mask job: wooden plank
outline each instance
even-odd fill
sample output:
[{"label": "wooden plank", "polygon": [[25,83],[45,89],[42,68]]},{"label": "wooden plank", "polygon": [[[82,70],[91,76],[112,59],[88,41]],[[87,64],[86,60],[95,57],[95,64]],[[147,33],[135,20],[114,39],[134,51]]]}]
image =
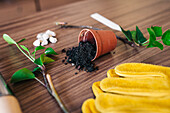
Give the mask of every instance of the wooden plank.
[{"label": "wooden plank", "polygon": [[[15,20],[11,20],[7,22],[0,23],[0,35],[2,36],[3,33],[7,33],[17,41],[24,37],[25,37],[27,41],[21,43],[26,46],[32,51],[34,48],[32,43],[35,39],[36,34],[44,31],[48,29],[55,31],[57,33],[58,43],[54,44],[50,44],[45,47],[52,47],[55,51],[59,53],[55,62],[47,65],[48,73],[50,73],[52,77],[55,87],[64,103],[71,113],[80,113],[82,103],[88,98],[93,98],[94,96],[91,90],[92,82],[99,81],[106,77],[106,73],[108,69],[113,68],[117,65],[121,63],[132,62],[139,62],[155,64],[159,65],[170,66],[170,47],[166,46],[162,52],[157,48],[146,48],[142,47],[136,49],[124,44],[119,40],[116,49],[111,52],[115,52],[115,54],[111,54],[109,53],[95,60],[96,65],[99,66],[99,70],[91,73],[87,73],[82,71],[75,75],[73,73],[78,72],[75,68],[70,65],[64,65],[61,60],[65,58],[65,54],[61,53],[61,49],[72,47],[78,45],[77,40],[78,35],[81,29],[60,29],[54,25],[56,21],[64,21],[68,22],[72,24],[81,25],[91,25],[100,28],[110,30],[110,29],[103,25],[92,19],[89,15],[95,12],[97,12],[117,23],[127,29],[134,30],[137,24],[147,38],[148,36],[146,28],[152,25],[156,25],[163,26],[163,31],[167,30],[170,26],[169,19],[170,18],[169,14],[170,10],[169,6],[170,4],[165,0],[131,0],[127,1],[111,0],[104,1],[102,0],[89,0],[77,2],[52,9],[48,10]],[[21,82],[14,85],[10,84],[16,96],[21,104],[24,113],[44,113],[48,112],[53,113],[62,113],[59,107],[55,101],[48,93],[46,89],[34,80],[27,81]],[[12,74],[19,69],[24,67],[28,68],[32,70],[35,66],[20,53],[15,46],[10,46],[0,37],[0,71],[8,82]],[[116,35],[123,36],[123,34],[115,31]],[[42,80],[44,79],[39,73],[37,77]],[[85,8],[81,7],[85,6]]]},{"label": "wooden plank", "polygon": [[81,0],[47,0],[49,1],[45,0],[39,0],[40,4],[41,10],[45,10],[58,7],[59,6],[60,6],[72,3],[79,1]]},{"label": "wooden plank", "polygon": [[0,3],[0,22],[8,21],[11,20],[20,18],[26,16],[30,15],[36,12],[36,10],[34,0],[26,0],[22,1],[11,2],[7,3],[9,2],[5,3],[7,2],[3,3],[5,2]]}]

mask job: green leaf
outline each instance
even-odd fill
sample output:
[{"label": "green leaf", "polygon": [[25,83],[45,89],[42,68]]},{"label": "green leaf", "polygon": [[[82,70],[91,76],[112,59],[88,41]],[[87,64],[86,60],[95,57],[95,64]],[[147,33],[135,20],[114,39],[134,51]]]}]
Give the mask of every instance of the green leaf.
[{"label": "green leaf", "polygon": [[39,50],[45,49],[45,47],[41,46],[39,46],[35,48],[35,52]]},{"label": "green leaf", "polygon": [[150,36],[149,40],[149,44],[152,44],[155,40],[156,42],[156,36],[154,32],[151,28],[147,28],[147,30]]},{"label": "green leaf", "polygon": [[52,59],[46,56],[44,56],[43,63],[46,64],[54,62],[55,60]]},{"label": "green leaf", "polygon": [[23,45],[20,45],[22,49],[23,49],[29,53],[29,52],[28,48]]},{"label": "green leaf", "polygon": [[149,41],[149,46],[148,44],[147,48],[157,47],[161,49],[162,50],[163,50],[163,46],[160,42],[156,41],[156,37],[155,33],[152,28],[147,28],[148,31],[150,36]]},{"label": "green leaf", "polygon": [[15,83],[21,81],[30,79],[34,79],[35,77],[35,76],[29,69],[25,68],[21,69],[15,72],[12,77],[11,79],[11,83]]},{"label": "green leaf", "polygon": [[3,39],[9,44],[17,44],[11,37],[6,34],[3,34]]},{"label": "green leaf", "polygon": [[137,43],[136,35],[136,31],[129,31],[131,32],[133,41],[135,41]]},{"label": "green leaf", "polygon": [[143,35],[143,34],[139,29],[137,25],[136,27],[136,39],[138,44],[142,44],[146,42],[147,40]]},{"label": "green leaf", "polygon": [[34,54],[37,52],[35,51],[41,50],[46,48],[42,46],[39,46],[35,48],[34,52],[31,53]]},{"label": "green leaf", "polygon": [[27,39],[24,38],[17,42],[17,44],[18,44],[24,41],[25,40]]},{"label": "green leaf", "polygon": [[156,41],[153,41],[151,45],[150,43],[147,47],[148,48],[157,47],[161,49],[162,50],[163,50],[163,46],[160,42]]},{"label": "green leaf", "polygon": [[30,54],[35,54],[35,51],[34,51]]},{"label": "green leaf", "polygon": [[38,67],[34,68],[35,69],[31,72],[40,71],[41,71],[41,68],[39,67]]},{"label": "green leaf", "polygon": [[169,29],[163,34],[162,39],[164,44],[170,46],[170,29]]},{"label": "green leaf", "polygon": [[49,47],[49,48],[46,49],[45,52],[46,55],[58,55],[53,49]]},{"label": "green leaf", "polygon": [[46,64],[56,61],[48,57],[43,55],[43,58],[41,55],[41,57],[36,59],[34,63],[38,64],[36,65],[40,65],[43,66],[41,65]]},{"label": "green leaf", "polygon": [[151,28],[154,32],[157,38],[158,37],[162,36],[162,27],[154,26],[155,27],[151,27]]},{"label": "green leaf", "polygon": [[35,59],[34,63],[38,65],[41,65],[42,67],[43,64],[41,60],[39,59],[41,58],[36,58],[38,59]]},{"label": "green leaf", "polygon": [[46,48],[42,46],[39,46],[35,48],[34,52],[31,53],[34,54],[34,59],[35,57],[35,55],[36,51],[41,50]]},{"label": "green leaf", "polygon": [[43,65],[44,54],[41,54],[41,56],[39,58],[35,59],[34,63],[38,65],[44,66]]},{"label": "green leaf", "polygon": [[133,41],[131,32],[129,31],[131,30],[125,31],[121,26],[121,29],[124,34],[128,40],[128,41],[132,42]]}]

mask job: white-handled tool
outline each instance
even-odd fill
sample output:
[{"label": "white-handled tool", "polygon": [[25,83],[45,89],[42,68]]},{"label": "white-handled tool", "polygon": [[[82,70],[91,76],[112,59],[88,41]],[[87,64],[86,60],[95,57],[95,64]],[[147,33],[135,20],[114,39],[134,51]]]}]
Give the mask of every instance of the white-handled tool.
[{"label": "white-handled tool", "polygon": [[122,31],[119,25],[106,18],[101,15],[97,13],[92,14],[90,16],[94,19],[109,27],[112,29],[119,31]]},{"label": "white-handled tool", "polygon": [[[92,14],[90,16],[94,19],[100,22],[105,25],[114,30],[121,31],[122,31],[120,26],[117,24],[108,19],[97,13]],[[129,42],[129,41],[121,37],[117,36],[116,35],[117,39],[118,39],[127,44],[131,46],[134,46],[134,43],[133,42]]]}]

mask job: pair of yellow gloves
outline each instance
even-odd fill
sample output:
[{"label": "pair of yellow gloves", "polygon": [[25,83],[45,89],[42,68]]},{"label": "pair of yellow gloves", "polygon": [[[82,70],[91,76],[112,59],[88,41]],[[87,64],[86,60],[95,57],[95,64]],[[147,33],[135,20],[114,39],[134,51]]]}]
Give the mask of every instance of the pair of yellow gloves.
[{"label": "pair of yellow gloves", "polygon": [[170,67],[166,67],[148,64],[140,63],[127,63],[116,66],[115,69],[110,69],[107,73],[107,78],[106,78],[101,81],[100,81],[93,83],[92,88],[93,92],[96,97],[95,99],[88,99],[83,103],[82,108],[82,112],[85,113],[145,113],[143,112],[150,113],[170,113]]}]

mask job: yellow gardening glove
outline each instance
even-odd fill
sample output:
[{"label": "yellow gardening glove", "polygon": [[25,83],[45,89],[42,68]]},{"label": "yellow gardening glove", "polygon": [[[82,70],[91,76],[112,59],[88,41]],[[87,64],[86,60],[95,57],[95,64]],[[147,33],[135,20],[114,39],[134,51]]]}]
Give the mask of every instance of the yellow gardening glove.
[{"label": "yellow gardening glove", "polygon": [[100,85],[100,81],[93,83],[92,88],[92,90],[95,96],[97,96],[101,93],[105,93],[101,90]]},{"label": "yellow gardening glove", "polygon": [[[100,85],[100,81],[93,83],[92,88],[92,90],[95,96],[97,96],[101,93],[105,93],[101,90]],[[113,77],[118,77],[120,76],[116,74],[114,69],[111,69],[107,71],[107,76],[108,78]]]},{"label": "yellow gardening glove", "polygon": [[[98,111],[95,106],[94,99],[88,99],[83,103],[82,108],[82,112],[85,113],[102,113]],[[99,84],[100,86],[100,81],[93,83],[92,88],[92,90],[95,96],[97,96],[101,93],[104,93],[100,88]]]},{"label": "yellow gardening glove", "polygon": [[94,99],[88,99],[83,103],[82,108],[82,112],[85,113],[101,113],[96,109],[95,105],[94,101],[95,103]]},{"label": "yellow gardening glove", "polygon": [[164,98],[157,98],[139,97],[131,96],[121,95],[106,93],[101,93],[96,97],[95,104],[96,108],[101,112],[106,113],[112,113],[117,112],[119,113],[127,111],[125,112],[128,113],[139,113],[137,112],[145,113],[143,112],[149,113],[153,112],[154,113],[170,113],[170,96],[168,96]]},{"label": "yellow gardening glove", "polygon": [[145,96],[159,97],[164,96],[170,95],[170,87],[166,79],[164,78],[154,78],[156,77],[150,78],[127,78],[114,77],[110,78],[107,78],[103,79],[100,83],[100,89],[104,91],[105,92],[116,93],[128,95]]},{"label": "yellow gardening glove", "polygon": [[120,76],[115,73],[115,69],[111,69],[107,71],[107,76],[108,78],[113,77],[118,77]]},{"label": "yellow gardening glove", "polygon": [[[115,70],[111,68],[107,73],[107,77],[109,78],[104,79],[101,81],[93,83],[92,89],[95,96],[96,96],[95,103],[94,105],[94,100],[92,101],[85,102],[87,101],[85,101],[82,107],[83,113],[92,113],[90,112],[86,112],[83,109],[90,109],[88,110],[93,111],[92,109],[96,108],[96,110],[101,112],[102,113],[141,113],[145,112],[154,113],[166,113],[170,112],[170,95],[169,79],[170,75],[169,72],[170,72],[168,67],[158,66],[148,64],[136,63],[126,63],[128,64],[123,64],[116,66]],[[92,107],[87,107],[88,103],[95,106]],[[132,77],[130,78],[125,78],[127,77]],[[155,97],[159,97],[160,98],[155,98]],[[115,93],[119,93],[119,94],[115,94]],[[122,95],[118,95],[120,94],[124,94]],[[121,78],[119,76],[120,74]],[[128,96],[131,95],[133,96]]]},{"label": "yellow gardening glove", "polygon": [[[155,65],[139,63],[126,63],[124,64],[123,64],[116,66],[115,71],[114,69],[110,70],[107,72],[107,76],[110,77],[111,75],[114,77],[103,79],[100,83],[100,89],[101,89],[106,92],[118,93],[123,94],[133,95],[144,96],[154,96],[158,97],[163,96],[170,95],[170,90],[169,79],[167,79],[167,75],[168,77],[169,75],[170,68],[168,67],[159,66]],[[117,76],[120,75],[126,78],[115,77],[113,76]]]},{"label": "yellow gardening glove", "polygon": [[115,73],[119,75],[119,76],[128,77],[151,77],[155,76],[169,78],[170,76],[170,67],[167,67],[155,65],[150,64],[138,63],[123,63],[125,64],[121,64],[115,67]]}]

